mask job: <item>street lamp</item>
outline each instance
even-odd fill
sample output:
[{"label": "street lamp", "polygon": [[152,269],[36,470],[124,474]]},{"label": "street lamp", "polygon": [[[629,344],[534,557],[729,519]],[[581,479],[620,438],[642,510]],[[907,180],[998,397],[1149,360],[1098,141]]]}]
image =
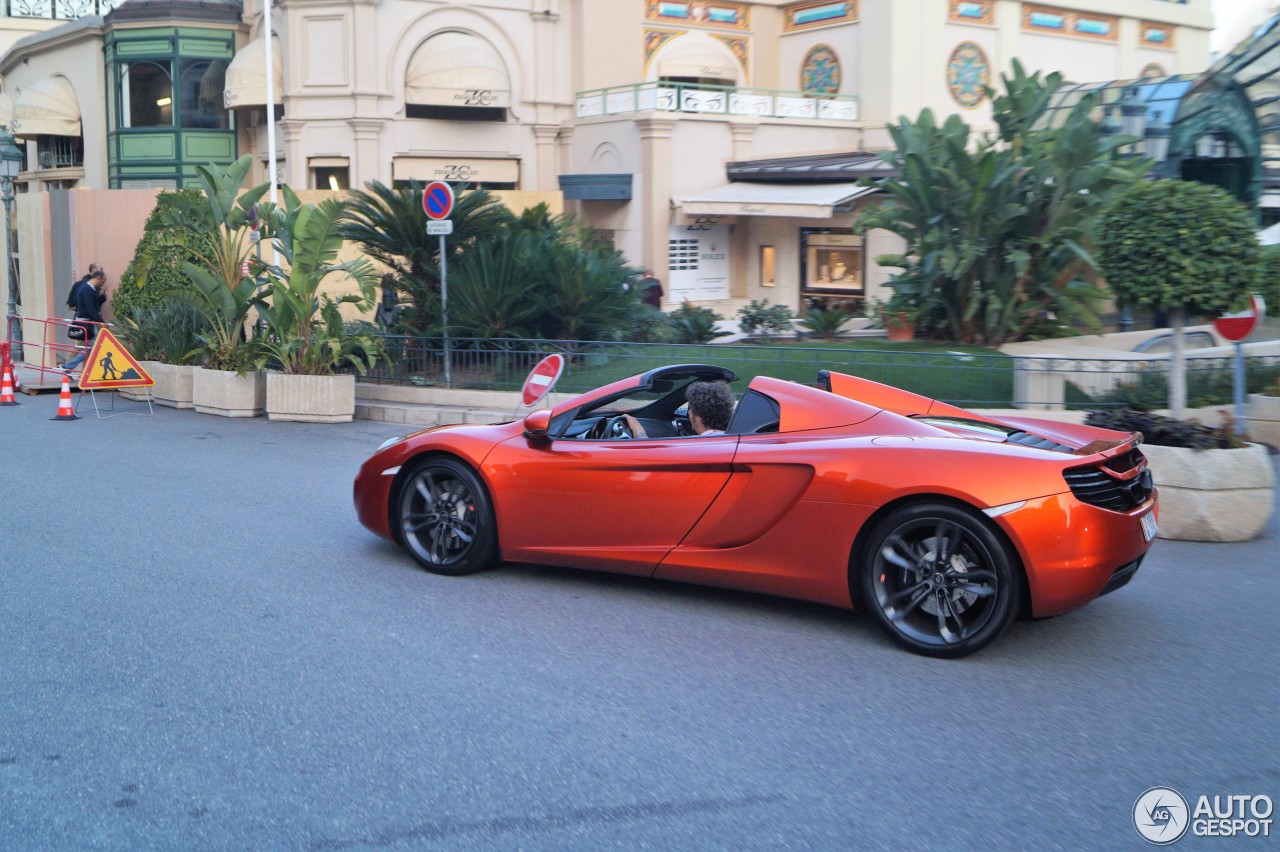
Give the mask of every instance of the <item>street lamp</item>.
[{"label": "street lamp", "polygon": [[24,359],[21,321],[17,320],[19,298],[17,277],[14,273],[13,248],[12,241],[13,234],[11,214],[14,197],[14,181],[21,168],[22,154],[15,144],[12,136],[5,128],[0,128],[0,202],[4,204],[5,220],[5,238],[9,294],[7,314],[7,325],[12,346],[11,354],[14,361],[20,364]]}]

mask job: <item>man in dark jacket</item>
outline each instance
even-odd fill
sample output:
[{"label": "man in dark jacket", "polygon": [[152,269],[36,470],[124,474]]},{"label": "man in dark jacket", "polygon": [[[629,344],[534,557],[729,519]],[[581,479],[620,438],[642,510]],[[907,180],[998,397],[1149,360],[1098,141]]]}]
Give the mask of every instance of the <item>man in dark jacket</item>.
[{"label": "man in dark jacket", "polygon": [[82,277],[75,281],[69,293],[68,302],[68,307],[74,310],[78,306],[76,301],[81,285],[88,283],[94,272],[98,271],[101,267],[95,262],[91,262],[88,267],[88,272]]},{"label": "man in dark jacket", "polygon": [[104,323],[100,308],[105,301],[105,273],[99,268],[92,272],[87,281],[76,289],[76,319],[89,321],[82,326],[85,330],[82,351],[63,366],[64,372],[70,372],[86,359],[91,343],[96,335],[98,326],[89,323]]}]

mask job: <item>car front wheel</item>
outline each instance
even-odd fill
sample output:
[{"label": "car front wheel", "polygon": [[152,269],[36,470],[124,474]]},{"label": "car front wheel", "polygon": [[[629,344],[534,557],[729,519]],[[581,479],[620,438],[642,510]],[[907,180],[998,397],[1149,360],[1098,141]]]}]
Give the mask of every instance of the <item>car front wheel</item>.
[{"label": "car front wheel", "polygon": [[1020,608],[1021,587],[1016,564],[1007,544],[976,512],[954,505],[930,502],[905,506],[884,517],[874,529],[865,554],[860,575],[862,599],[881,628],[894,641],[912,651],[929,656],[954,658],[973,653],[990,643],[1006,629]]},{"label": "car front wheel", "polygon": [[436,457],[420,462],[409,473],[399,493],[397,519],[401,541],[420,565],[433,573],[456,576],[473,572],[494,563],[497,552],[496,523],[487,490],[476,474],[466,465],[456,459]]}]

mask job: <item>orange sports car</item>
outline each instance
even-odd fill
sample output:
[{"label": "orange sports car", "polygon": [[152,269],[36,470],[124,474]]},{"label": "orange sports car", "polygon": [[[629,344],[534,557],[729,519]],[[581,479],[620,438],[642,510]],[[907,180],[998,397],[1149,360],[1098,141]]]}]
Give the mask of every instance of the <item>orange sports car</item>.
[{"label": "orange sports car", "polygon": [[1157,534],[1157,495],[1140,444],[1142,435],[1019,417],[990,418],[878,383],[830,371],[820,371],[815,387],[759,375],[739,396],[727,430],[715,436],[691,434],[684,392],[691,381],[738,381],[733,371],[708,365],[679,365],[650,370],[507,423],[434,427],[389,441],[364,463],[353,485],[358,519],[373,532],[402,544],[427,571],[458,576],[504,560],[617,572],[787,596],[847,608],[864,607],[889,637],[914,652],[941,657],[962,657],[992,642],[1017,615],[1050,616],[1073,610],[1129,582]]}]

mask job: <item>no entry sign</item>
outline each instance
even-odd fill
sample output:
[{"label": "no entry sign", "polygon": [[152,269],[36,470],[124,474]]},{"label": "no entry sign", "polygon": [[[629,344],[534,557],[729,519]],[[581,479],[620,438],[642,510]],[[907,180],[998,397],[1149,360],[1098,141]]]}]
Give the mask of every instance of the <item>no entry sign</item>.
[{"label": "no entry sign", "polygon": [[1215,328],[1222,337],[1231,342],[1240,342],[1248,338],[1261,324],[1265,316],[1265,303],[1262,297],[1258,295],[1252,295],[1248,309],[1238,313],[1225,315],[1213,321]]},{"label": "no entry sign", "polygon": [[454,194],[450,185],[443,181],[432,181],[424,190],[422,200],[423,209],[429,219],[434,220],[446,219],[450,216],[454,202]]},{"label": "no entry sign", "polygon": [[546,357],[535,366],[525,381],[522,392],[522,401],[525,406],[530,406],[537,402],[549,393],[562,373],[565,365],[565,358],[559,354],[553,354]]}]

